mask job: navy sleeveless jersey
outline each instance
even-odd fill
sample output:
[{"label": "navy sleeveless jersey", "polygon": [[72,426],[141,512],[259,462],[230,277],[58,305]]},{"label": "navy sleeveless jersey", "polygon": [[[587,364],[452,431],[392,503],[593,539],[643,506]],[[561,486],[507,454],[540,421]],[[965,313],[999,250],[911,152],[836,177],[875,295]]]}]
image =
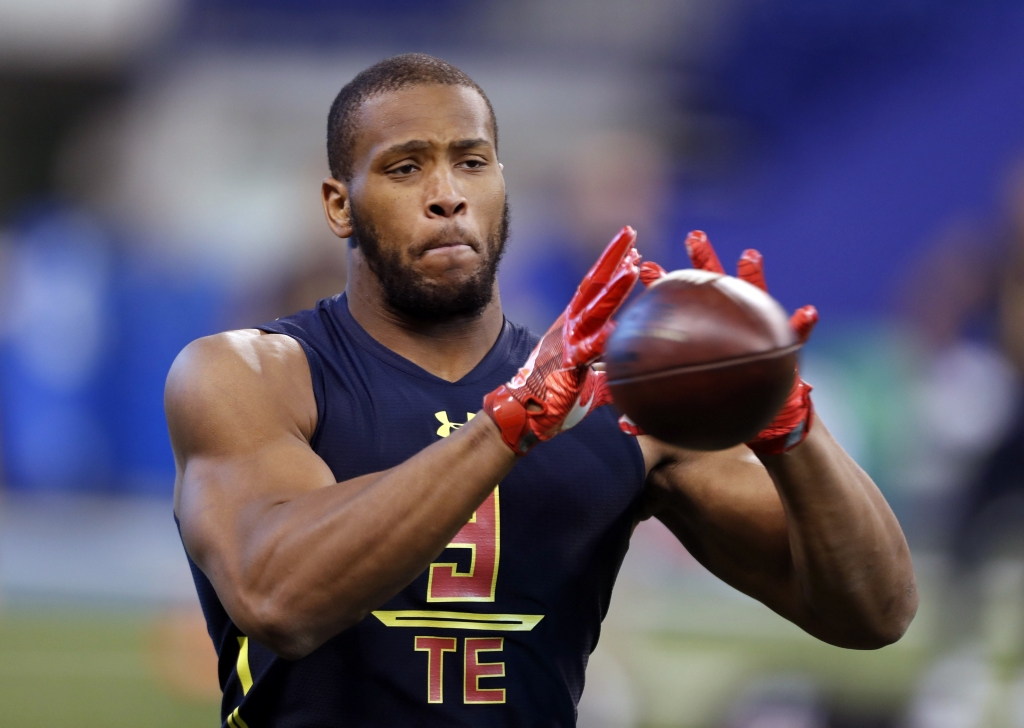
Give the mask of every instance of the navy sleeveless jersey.
[{"label": "navy sleeveless jersey", "polygon": [[[437,560],[407,588],[355,626],[340,633],[305,658],[287,662],[241,633],[228,617],[206,576],[192,563],[197,589],[219,657],[219,675],[223,691],[222,718],[227,728],[290,728],[442,726],[574,726],[588,657],[596,645],[616,574],[627,548],[644,481],[643,457],[635,440],[618,431],[614,410],[603,406],[570,431],[538,446],[515,466]],[[307,354],[318,411],[318,425],[311,444],[340,481],[396,466],[466,422],[479,410],[484,395],[513,376],[537,341],[526,330],[506,321],[497,342],[475,369],[454,384],[434,376],[373,340],[352,317],[344,295],[321,301],[316,308],[259,327],[296,338]]]}]

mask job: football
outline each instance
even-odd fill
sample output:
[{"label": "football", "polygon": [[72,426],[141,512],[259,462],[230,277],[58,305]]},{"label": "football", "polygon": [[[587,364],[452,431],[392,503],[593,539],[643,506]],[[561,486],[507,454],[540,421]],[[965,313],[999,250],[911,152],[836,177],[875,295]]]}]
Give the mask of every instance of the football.
[{"label": "football", "polygon": [[795,379],[800,344],[783,308],[764,291],[738,278],[696,269],[671,272],[656,282],[624,310],[606,348],[604,359],[610,388],[616,406],[646,433],[671,444],[695,450],[721,450],[752,440],[773,418],[784,403]]}]

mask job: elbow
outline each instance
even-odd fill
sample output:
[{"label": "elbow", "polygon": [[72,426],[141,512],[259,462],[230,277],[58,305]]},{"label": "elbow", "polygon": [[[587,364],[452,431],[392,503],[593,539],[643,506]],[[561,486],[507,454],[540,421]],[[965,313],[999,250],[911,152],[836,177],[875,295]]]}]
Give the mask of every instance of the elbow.
[{"label": "elbow", "polygon": [[251,639],[268,648],[277,656],[287,660],[298,660],[312,653],[326,640],[319,638],[312,630],[303,627],[299,620],[287,615],[266,613],[252,620],[248,628],[243,630]]},{"label": "elbow", "polygon": [[868,649],[878,649],[892,644],[901,639],[909,628],[917,612],[919,600],[915,579],[911,576],[900,588],[898,594],[889,601],[875,631],[875,646]]},{"label": "elbow", "polygon": [[918,597],[916,586],[911,582],[898,597],[892,598],[883,606],[864,619],[856,635],[850,635],[849,644],[838,645],[853,649],[866,650],[876,650],[894,644],[904,636],[916,614],[918,606]]},{"label": "elbow", "polygon": [[909,627],[913,614],[904,619],[893,619],[864,629],[846,644],[839,645],[850,649],[863,650],[877,650],[892,645],[901,639]]},{"label": "elbow", "polygon": [[302,659],[313,652],[337,634],[360,622],[367,614],[354,612],[338,614],[328,623],[323,620],[323,611],[315,615],[282,600],[265,598],[248,603],[243,620],[236,620],[236,625],[251,639],[268,648],[280,658],[292,661]]}]

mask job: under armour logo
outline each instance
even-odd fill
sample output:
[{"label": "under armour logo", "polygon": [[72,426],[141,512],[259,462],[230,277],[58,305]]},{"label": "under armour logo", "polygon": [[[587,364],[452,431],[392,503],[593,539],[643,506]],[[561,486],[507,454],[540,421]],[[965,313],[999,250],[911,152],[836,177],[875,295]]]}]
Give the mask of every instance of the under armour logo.
[{"label": "under armour logo", "polygon": [[436,412],[434,417],[442,424],[437,430],[437,434],[442,437],[446,437],[450,435],[453,429],[456,429],[466,424],[475,417],[475,413],[467,413],[467,423],[450,422],[446,411]]}]

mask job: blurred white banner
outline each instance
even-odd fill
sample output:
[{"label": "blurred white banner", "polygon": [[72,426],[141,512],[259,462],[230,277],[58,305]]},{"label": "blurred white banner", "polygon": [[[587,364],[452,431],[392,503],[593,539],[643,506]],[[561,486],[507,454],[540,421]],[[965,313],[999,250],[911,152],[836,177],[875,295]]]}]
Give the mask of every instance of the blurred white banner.
[{"label": "blurred white banner", "polygon": [[181,4],[178,0],[0,0],[0,65],[33,68],[64,69],[69,67],[113,65],[135,52],[143,49],[173,24]]}]

